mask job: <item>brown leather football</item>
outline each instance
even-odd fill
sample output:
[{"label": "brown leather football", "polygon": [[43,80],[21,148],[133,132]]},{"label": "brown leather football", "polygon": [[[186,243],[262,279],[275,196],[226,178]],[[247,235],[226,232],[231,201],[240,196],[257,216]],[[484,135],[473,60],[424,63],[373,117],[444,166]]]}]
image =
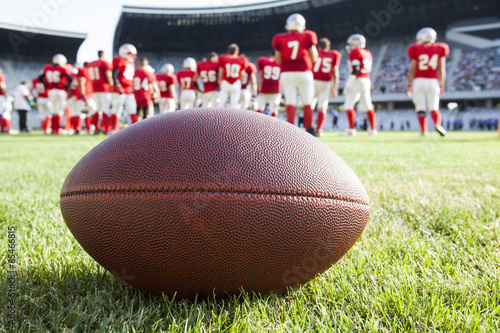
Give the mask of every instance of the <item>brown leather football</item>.
[{"label": "brown leather football", "polygon": [[361,235],[369,218],[369,199],[357,176],[339,156],[323,143],[304,131],[281,120],[249,111],[221,108],[199,108],[160,115],[129,126],[103,141],[82,158],[69,174],[61,190],[60,204],[64,220],[78,242],[95,260],[114,275],[136,287],[152,293],[187,298],[196,296],[235,294],[242,290],[260,292],[283,292],[308,281],[317,274],[326,270],[346,253]]}]

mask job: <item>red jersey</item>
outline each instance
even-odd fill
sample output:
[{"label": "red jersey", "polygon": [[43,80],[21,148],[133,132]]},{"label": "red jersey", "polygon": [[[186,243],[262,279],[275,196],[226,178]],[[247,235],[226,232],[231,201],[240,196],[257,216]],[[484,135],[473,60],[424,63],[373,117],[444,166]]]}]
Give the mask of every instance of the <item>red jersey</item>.
[{"label": "red jersey", "polygon": [[317,45],[318,42],[316,33],[306,29],[304,32],[294,32],[282,33],[274,36],[272,43],[273,48],[281,53],[281,72],[299,71],[300,72],[311,71],[313,67],[312,61],[308,50],[313,46]]},{"label": "red jersey", "polygon": [[[0,83],[3,82],[5,82],[5,77],[1,72],[0,74]],[[0,92],[0,96],[5,95],[1,90]]]},{"label": "red jersey", "polygon": [[157,74],[156,77],[159,86],[160,92],[162,98],[173,98],[173,97],[170,93],[169,87],[172,85],[176,85],[174,84],[177,83],[177,79],[175,75],[165,74]]},{"label": "red jersey", "polygon": [[79,84],[77,78],[77,74],[71,74],[71,75],[73,79],[69,87],[68,86],[68,91],[69,97],[76,96],[77,99],[81,99],[81,95],[78,88]]},{"label": "red jersey", "polygon": [[203,83],[204,89],[204,93],[218,90],[219,86],[217,79],[218,68],[219,64],[216,62],[208,60],[209,61],[200,62],[197,64],[198,72],[200,76]]},{"label": "red jersey", "polygon": [[231,84],[239,80],[242,71],[245,70],[248,65],[248,61],[246,58],[236,55],[223,54],[219,58],[219,62],[218,67],[223,68],[224,72],[223,79],[224,80]]},{"label": "red jersey", "polygon": [[37,93],[38,98],[48,98],[48,93],[49,89],[46,89],[45,85],[37,78],[34,78],[32,82],[32,84],[35,89]]},{"label": "red jersey", "polygon": [[[119,57],[115,57],[113,60],[113,68],[118,69],[118,73],[117,78],[123,89],[125,94],[133,94],[133,81],[135,69],[135,64],[123,58]],[[115,84],[114,92],[119,92],[119,91]]]},{"label": "red jersey", "polygon": [[259,58],[257,63],[258,65],[259,72],[262,73],[262,84],[261,82],[260,92],[266,94],[275,94],[280,92],[280,77],[281,69],[279,65],[278,65],[273,57],[268,58],[266,57]]},{"label": "red jersey", "polygon": [[177,79],[179,83],[181,86],[182,90],[194,90],[196,89],[194,85],[193,77],[196,72],[188,69],[184,69],[186,70],[180,70],[177,74]]},{"label": "red jersey", "polygon": [[46,65],[42,68],[45,75],[44,81],[46,82],[49,89],[65,89],[65,85],[67,84],[67,75],[70,73],[67,68],[57,65]]},{"label": "red jersey", "polygon": [[365,49],[361,48],[355,48],[350,51],[348,64],[350,69],[354,66],[359,66],[359,70],[355,77],[359,78],[369,78],[372,67],[373,60],[371,52]]},{"label": "red jersey", "polygon": [[417,70],[414,78],[433,78],[438,79],[438,66],[441,58],[446,57],[449,53],[449,46],[444,43],[434,43],[430,44],[414,44],[409,47],[407,51],[409,58],[417,61]]},{"label": "red jersey", "polygon": [[[85,89],[85,94],[86,98],[93,98],[93,84],[90,76],[90,72],[88,68],[84,67],[85,68],[79,68],[78,71],[77,75],[77,79],[82,77],[84,79]],[[82,99],[79,88],[78,90],[77,98],[78,100]]]},{"label": "red jersey", "polygon": [[110,92],[110,88],[109,84],[106,79],[105,73],[108,71],[112,71],[112,66],[109,62],[102,60],[97,60],[88,64],[87,66],[94,92]]},{"label": "red jersey", "polygon": [[318,50],[318,58],[314,64],[313,71],[314,80],[323,81],[331,81],[333,76],[333,71],[335,66],[339,66],[341,55],[338,51],[334,50],[325,51],[321,50]]},{"label": "red jersey", "polygon": [[149,106],[152,101],[152,98],[150,88],[150,83],[156,81],[156,77],[155,74],[143,69],[137,69],[135,73],[133,80],[133,89],[135,98],[138,106]]},{"label": "red jersey", "polygon": [[251,75],[256,73],[256,67],[253,63],[249,62],[248,61],[248,65],[246,68],[242,73],[241,80],[241,88],[245,90],[250,82],[250,77]]}]

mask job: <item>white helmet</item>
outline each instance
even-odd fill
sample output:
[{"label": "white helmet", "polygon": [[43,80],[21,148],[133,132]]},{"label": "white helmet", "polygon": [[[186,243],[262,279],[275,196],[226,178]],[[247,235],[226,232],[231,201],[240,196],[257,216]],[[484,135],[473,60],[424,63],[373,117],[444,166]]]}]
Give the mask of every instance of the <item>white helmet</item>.
[{"label": "white helmet", "polygon": [[419,30],[416,35],[416,40],[418,44],[429,43],[433,43],[436,41],[437,35],[436,31],[430,27],[426,27]]},{"label": "white helmet", "polygon": [[165,63],[161,68],[161,73],[164,74],[173,74],[175,70],[173,65],[169,63]]},{"label": "white helmet", "polygon": [[365,48],[366,44],[366,40],[364,36],[360,34],[353,34],[347,39],[347,43],[346,47],[347,51],[349,51],[356,48]]},{"label": "white helmet", "polygon": [[126,59],[130,62],[134,62],[136,59],[137,55],[137,51],[135,47],[131,44],[127,44],[129,43],[121,45],[118,52],[118,53],[120,57]]},{"label": "white helmet", "polygon": [[193,70],[195,70],[197,66],[196,63],[195,59],[191,57],[187,57],[183,62],[183,67],[185,68],[189,68]]},{"label": "white helmet", "polygon": [[287,19],[286,23],[285,28],[288,31],[296,31],[303,32],[305,29],[306,22],[304,17],[300,14],[296,13],[290,15]]},{"label": "white helmet", "polygon": [[61,54],[55,54],[52,59],[52,63],[57,65],[64,66],[67,64],[67,60],[65,56]]}]

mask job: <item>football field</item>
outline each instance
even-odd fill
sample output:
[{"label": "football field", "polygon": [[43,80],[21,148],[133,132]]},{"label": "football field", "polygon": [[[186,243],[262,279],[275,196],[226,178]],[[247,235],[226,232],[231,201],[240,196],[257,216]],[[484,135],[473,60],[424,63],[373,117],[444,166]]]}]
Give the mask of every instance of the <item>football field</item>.
[{"label": "football field", "polygon": [[0,135],[0,268],[1,284],[0,307],[0,332],[14,331],[14,322],[19,332],[263,332],[500,332],[500,139],[495,132],[451,132],[443,139],[433,132],[427,137],[421,137],[415,132],[379,132],[379,137],[370,137],[363,131],[356,137],[339,137],[337,132],[327,132],[321,140],[341,156],[353,169],[367,190],[371,203],[371,218],[361,238],[337,264],[307,284],[284,295],[241,295],[219,300],[198,300],[194,302],[157,297],[144,293],[119,280],[98,265],[77,243],[63,221],[59,206],[59,192],[66,176],[83,155],[104,139],[103,135],[59,137],[33,133],[14,136]]}]

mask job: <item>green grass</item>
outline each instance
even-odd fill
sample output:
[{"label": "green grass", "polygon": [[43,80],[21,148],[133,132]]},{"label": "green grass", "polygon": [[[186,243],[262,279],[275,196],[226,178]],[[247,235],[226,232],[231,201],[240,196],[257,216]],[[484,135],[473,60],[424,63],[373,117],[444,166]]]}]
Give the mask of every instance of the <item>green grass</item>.
[{"label": "green grass", "polygon": [[18,332],[244,332],[248,331],[299,332],[500,332],[500,140],[495,133],[451,133],[444,139],[434,133],[425,139],[407,131],[403,133],[382,133],[374,139],[361,132],[357,138],[342,138],[331,132],[321,139],[349,163],[364,184],[371,200],[371,218],[364,233],[348,254],[329,270],[309,283],[284,295],[241,296],[220,300],[181,301],[151,296],[135,289],[115,278],[92,260],[76,242],[62,220],[59,205],[59,191],[66,175],[80,158],[104,137],[50,137],[36,134],[0,137],[0,272],[1,276],[0,331],[16,331],[7,322],[8,281],[7,250],[7,227],[17,225],[17,276],[16,319]]}]

